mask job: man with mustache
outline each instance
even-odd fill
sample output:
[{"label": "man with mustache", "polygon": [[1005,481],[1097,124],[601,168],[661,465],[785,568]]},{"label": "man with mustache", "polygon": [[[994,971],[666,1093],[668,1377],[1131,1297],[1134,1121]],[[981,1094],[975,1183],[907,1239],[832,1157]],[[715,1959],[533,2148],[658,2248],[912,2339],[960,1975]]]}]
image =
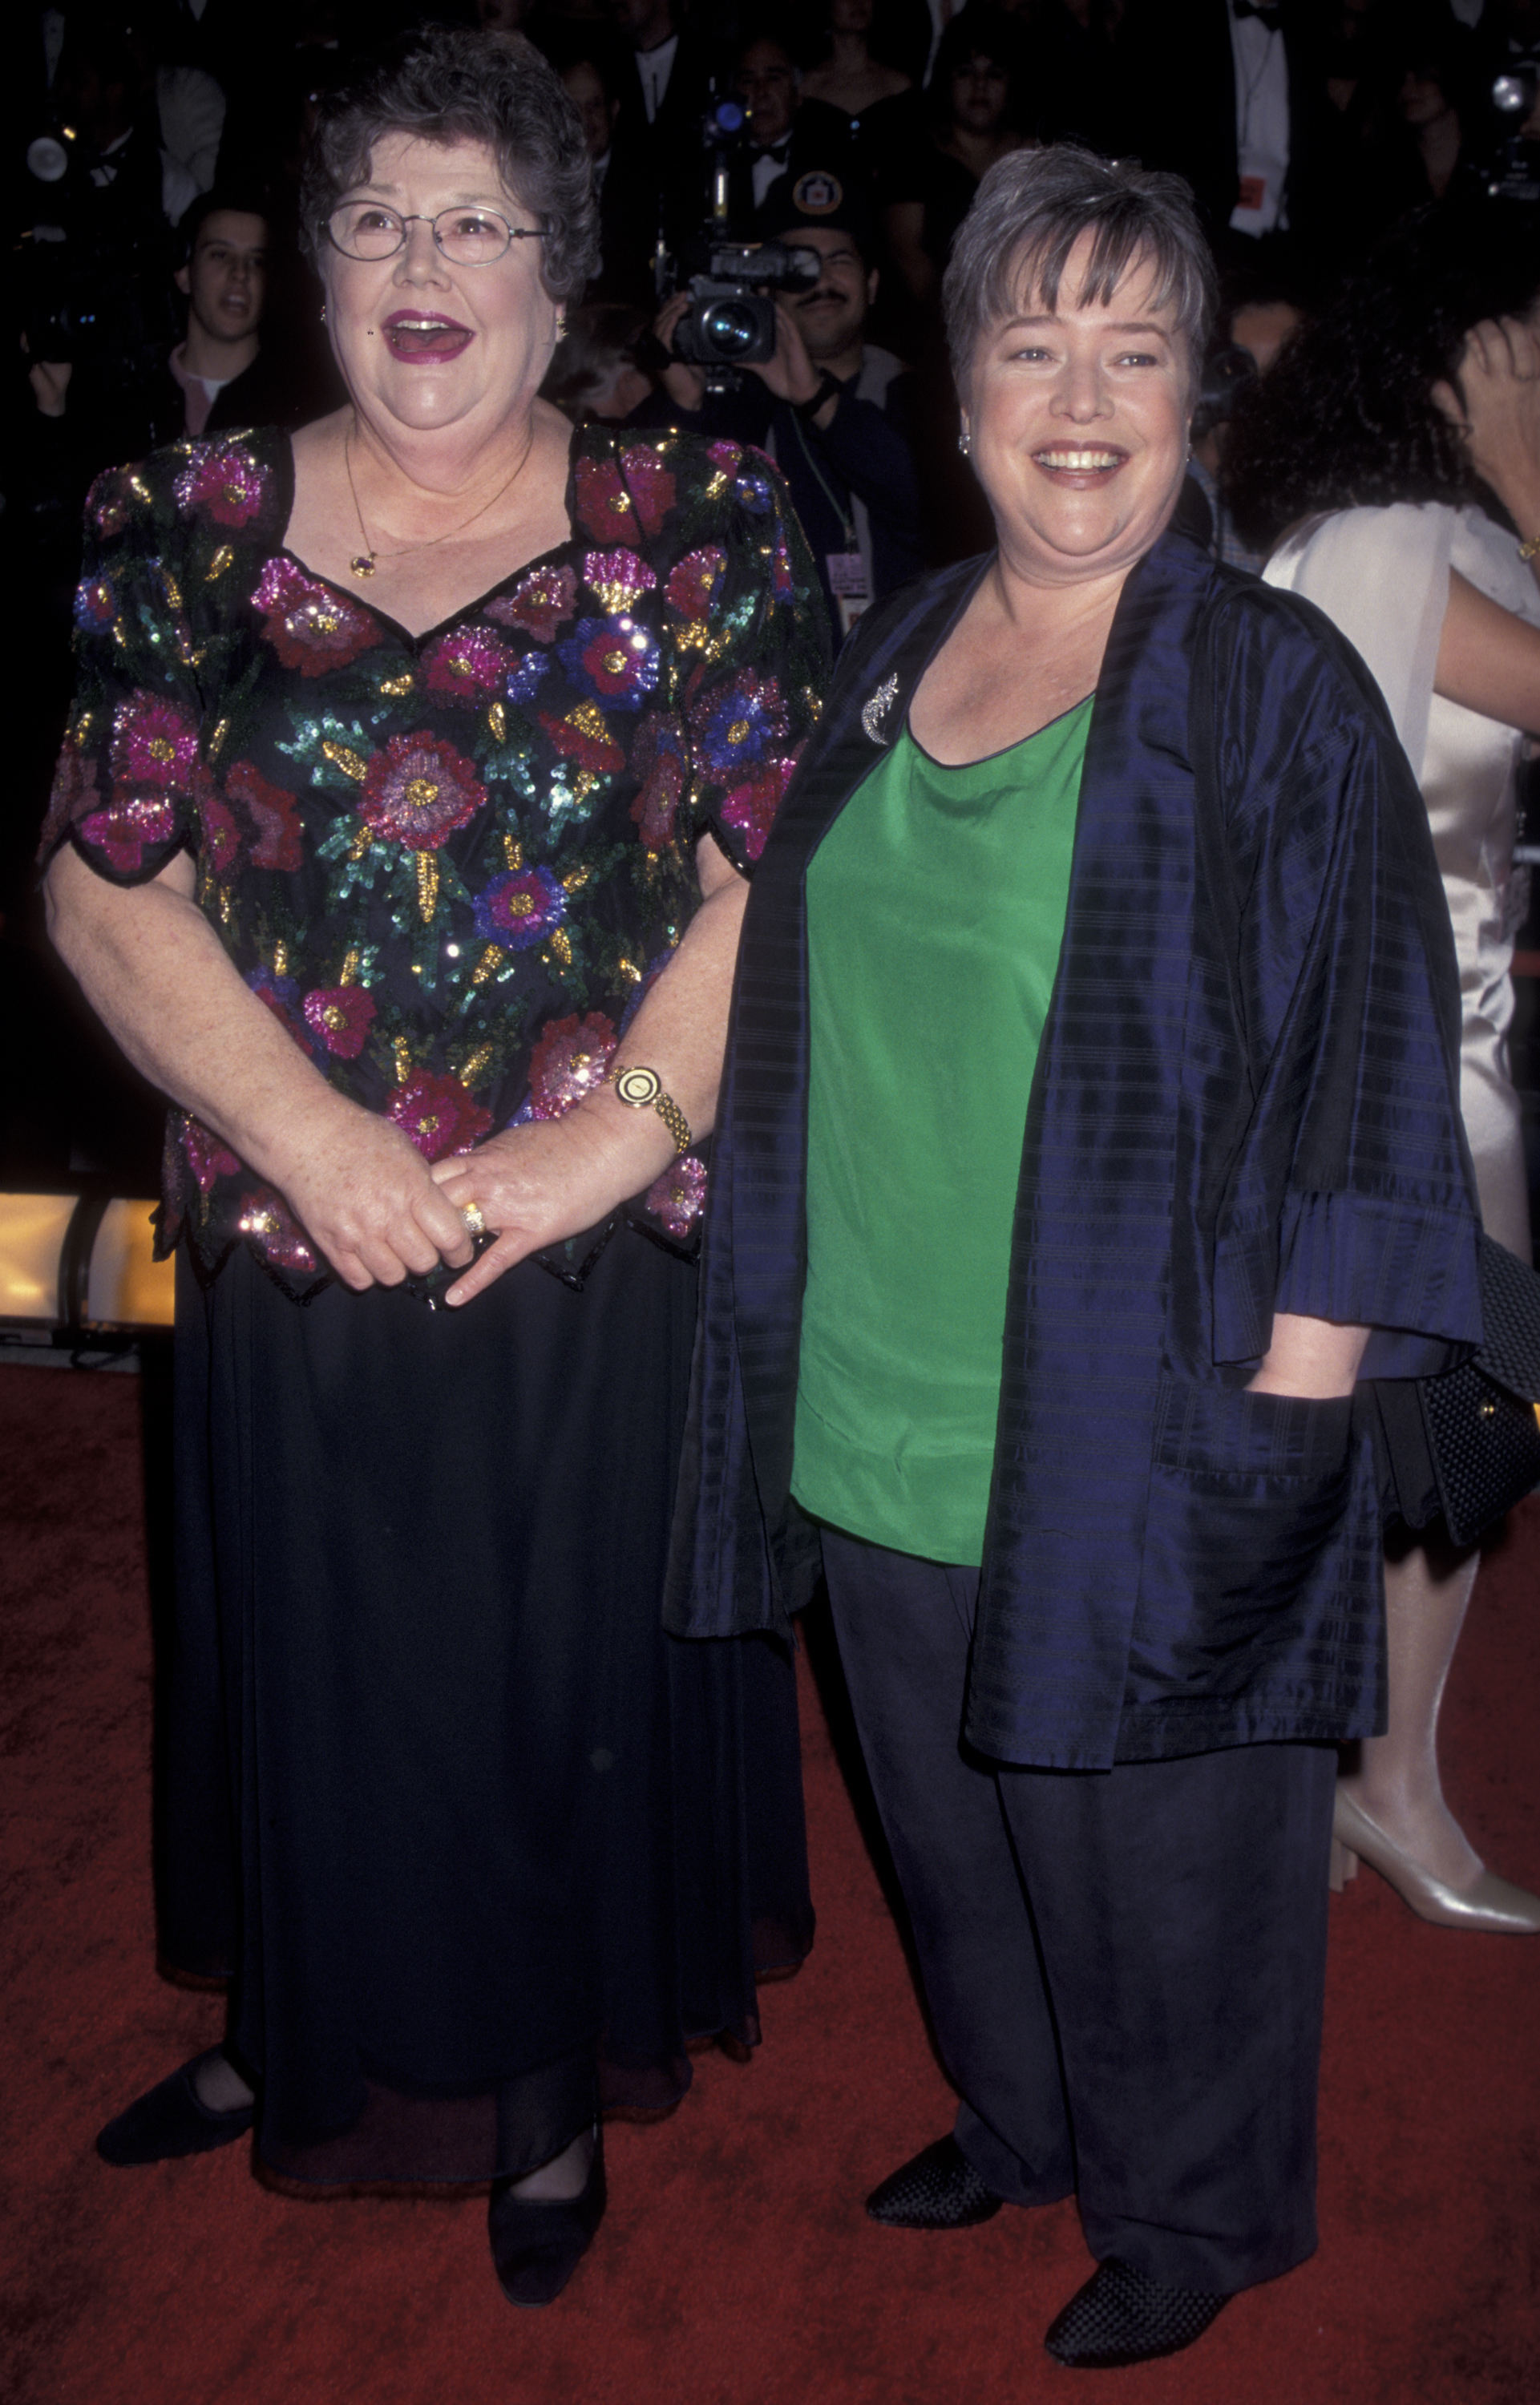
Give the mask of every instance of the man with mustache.
[{"label": "man with mustache", "polygon": [[771,359],[748,364],[754,380],[725,395],[707,393],[701,372],[673,356],[673,332],[691,304],[688,292],[675,294],[658,314],[654,332],[669,358],[661,391],[632,415],[633,425],[670,425],[757,445],[770,454],[785,477],[824,586],[837,640],[842,640],[868,603],[895,590],[921,570],[918,488],[907,421],[908,371],[893,354],[866,341],[865,329],[877,288],[870,232],[860,196],[833,170],[816,169],[780,178],[766,194],[759,220],[766,238],[817,252],[821,270],[816,286],[777,295],[778,342]]}]

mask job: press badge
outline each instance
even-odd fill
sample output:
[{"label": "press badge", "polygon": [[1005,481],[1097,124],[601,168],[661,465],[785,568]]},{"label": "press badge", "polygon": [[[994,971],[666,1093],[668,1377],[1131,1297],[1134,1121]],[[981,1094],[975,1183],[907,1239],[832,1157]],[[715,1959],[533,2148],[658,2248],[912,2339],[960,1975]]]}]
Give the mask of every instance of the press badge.
[{"label": "press badge", "polygon": [[830,589],[835,598],[842,636],[848,636],[856,621],[869,604],[870,598],[866,564],[858,549],[826,555],[826,568]]},{"label": "press badge", "polygon": [[1266,190],[1266,179],[1264,175],[1244,174],[1239,176],[1236,207],[1240,211],[1261,212],[1264,204]]}]

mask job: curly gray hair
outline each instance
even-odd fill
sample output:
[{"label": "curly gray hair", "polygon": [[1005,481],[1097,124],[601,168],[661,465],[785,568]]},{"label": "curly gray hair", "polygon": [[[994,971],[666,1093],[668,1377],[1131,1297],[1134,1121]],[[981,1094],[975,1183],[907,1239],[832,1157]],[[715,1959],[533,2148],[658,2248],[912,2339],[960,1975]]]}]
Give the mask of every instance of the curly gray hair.
[{"label": "curly gray hair", "polygon": [[327,222],[345,193],[367,178],[374,144],[396,134],[436,143],[480,141],[494,155],[503,186],[542,222],[542,274],[547,291],[558,301],[578,297],[597,264],[597,216],[581,121],[560,78],[540,52],[521,35],[430,25],[403,49],[324,103],[301,178],[302,238],[318,264],[324,254]]},{"label": "curly gray hair", "polygon": [[956,238],[943,282],[942,302],[954,378],[965,400],[972,359],[980,338],[1033,295],[1053,312],[1070,252],[1087,231],[1095,236],[1079,301],[1106,305],[1131,265],[1148,260],[1154,273],[1153,307],[1171,310],[1189,354],[1191,386],[1197,387],[1218,296],[1212,261],[1185,181],[1174,175],[1146,171],[1131,161],[1109,161],[1074,144],[1009,153],[987,171]]}]

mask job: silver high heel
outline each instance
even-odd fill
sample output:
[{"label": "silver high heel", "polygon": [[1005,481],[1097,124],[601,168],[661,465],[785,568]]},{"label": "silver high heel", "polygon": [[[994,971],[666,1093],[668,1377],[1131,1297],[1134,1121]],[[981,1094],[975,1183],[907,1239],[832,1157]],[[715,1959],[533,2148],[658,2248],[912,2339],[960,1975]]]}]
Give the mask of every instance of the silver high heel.
[{"label": "silver high heel", "polygon": [[1486,1870],[1469,1889],[1457,1890],[1439,1880],[1404,1853],[1340,1785],[1335,1791],[1330,1883],[1337,1893],[1356,1873],[1359,1858],[1371,1864],[1420,1918],[1439,1925],[1512,1934],[1540,1934],[1540,1898]]}]

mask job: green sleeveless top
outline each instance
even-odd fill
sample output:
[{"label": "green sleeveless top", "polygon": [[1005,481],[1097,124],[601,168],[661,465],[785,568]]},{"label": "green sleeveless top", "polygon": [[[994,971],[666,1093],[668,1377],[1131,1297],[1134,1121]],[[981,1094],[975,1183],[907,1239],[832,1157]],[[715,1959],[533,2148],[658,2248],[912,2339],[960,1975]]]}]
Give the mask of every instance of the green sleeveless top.
[{"label": "green sleeveless top", "polygon": [[1028,1094],[1062,942],[1081,776],[1091,715],[1091,698],[1009,750],[958,767],[936,764],[905,729],[848,803],[812,861],[807,879],[811,1034],[807,1276],[801,1327],[792,1491],[812,1515],[889,1548],[959,1565],[981,1562],[998,1412],[1005,1296]]}]

